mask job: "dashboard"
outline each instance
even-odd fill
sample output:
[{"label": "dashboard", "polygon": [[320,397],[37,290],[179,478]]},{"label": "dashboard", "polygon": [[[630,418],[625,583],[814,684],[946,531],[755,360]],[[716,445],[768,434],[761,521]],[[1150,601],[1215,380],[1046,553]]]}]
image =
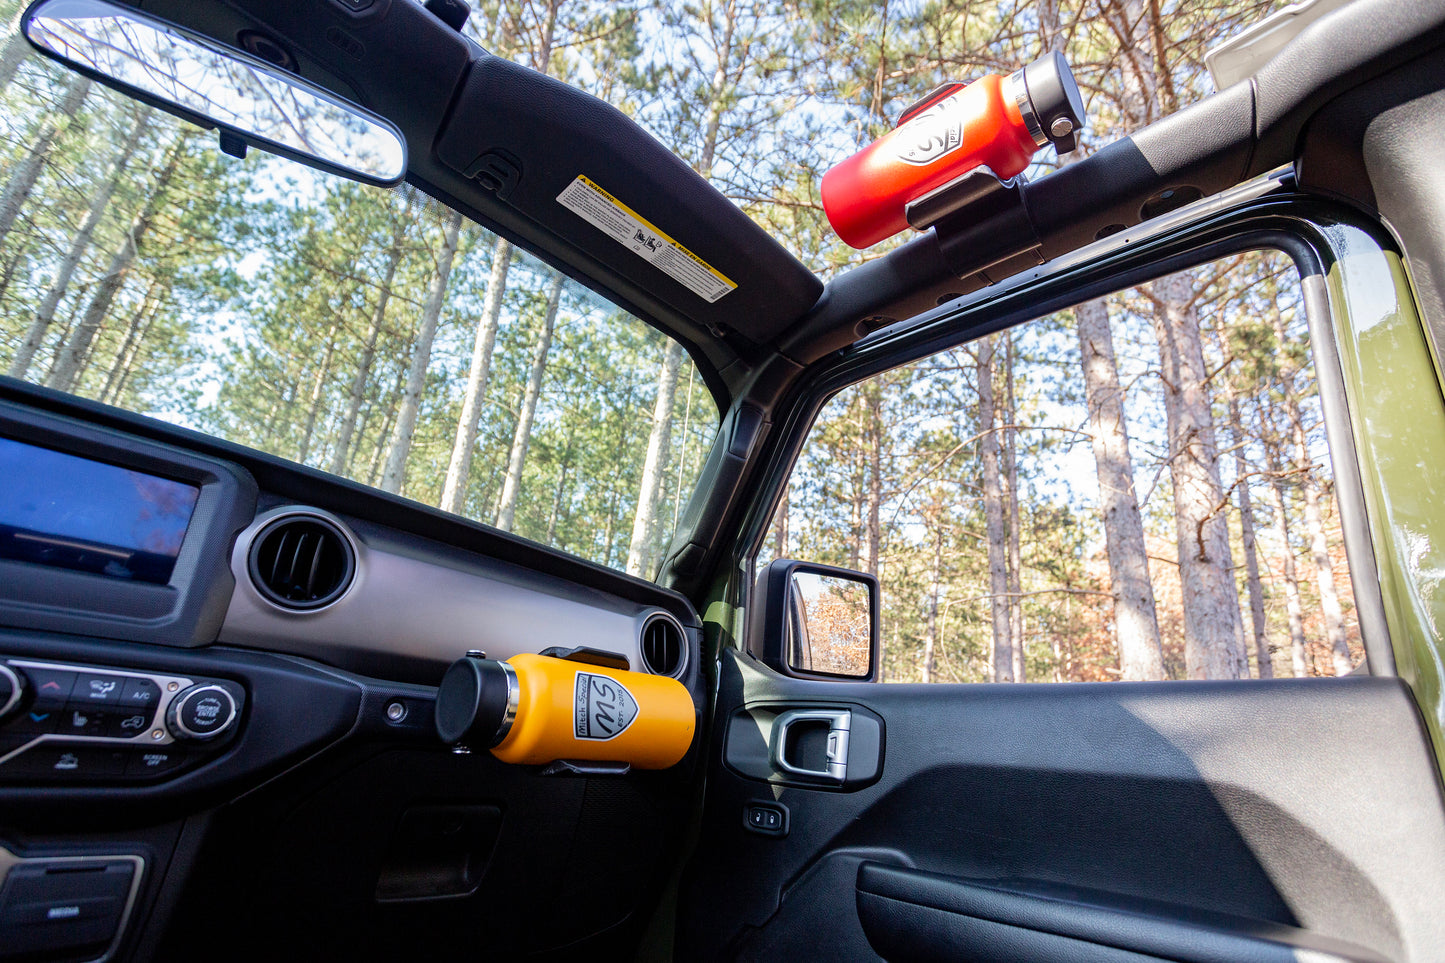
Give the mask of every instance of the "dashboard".
[{"label": "dashboard", "polygon": [[[548,772],[448,750],[434,732],[435,687],[448,664],[472,649],[498,659],[553,648],[602,650],[638,670],[677,677],[701,706],[700,619],[685,598],[467,521],[215,439],[8,380],[0,385],[0,616],[0,960],[180,959],[222,919],[236,922],[214,957],[242,960],[285,938],[319,958],[378,956],[411,916],[442,941],[465,940],[504,920],[513,924],[488,943],[505,956],[635,937],[663,856],[680,840],[690,757],[672,773]],[[554,896],[601,892],[581,909]],[[309,923],[319,912],[332,921],[324,940]]]}]

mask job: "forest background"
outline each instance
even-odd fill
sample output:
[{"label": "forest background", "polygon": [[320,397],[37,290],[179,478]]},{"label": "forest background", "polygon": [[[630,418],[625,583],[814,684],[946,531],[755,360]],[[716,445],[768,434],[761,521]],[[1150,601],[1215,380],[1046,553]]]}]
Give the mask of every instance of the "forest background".
[{"label": "forest background", "polygon": [[[714,432],[718,414],[679,346],[529,256],[408,188],[388,193],[318,176],[255,152],[243,163],[217,153],[211,138],[38,60],[15,31],[23,4],[5,3],[0,69],[0,363],[6,373],[194,427],[479,520],[646,578],[656,571]],[[884,578],[885,678],[922,681],[1228,678],[1345,673],[1362,660],[1297,282],[1286,259],[1263,251],[1185,272],[962,347],[845,390],[823,412],[774,521],[763,553],[850,565]],[[1090,120],[1078,157],[1212,92],[1201,58],[1208,47],[1284,5],[1278,0],[1051,0],[1036,2],[490,0],[476,5],[465,29],[488,49],[573,83],[622,109],[679,154],[825,279],[899,243],[857,253],[831,234],[817,196],[823,171],[889,129],[906,106],[941,82],[1010,72],[1052,48],[1064,51],[1084,89]],[[1046,152],[1032,178],[1059,161]]]}]

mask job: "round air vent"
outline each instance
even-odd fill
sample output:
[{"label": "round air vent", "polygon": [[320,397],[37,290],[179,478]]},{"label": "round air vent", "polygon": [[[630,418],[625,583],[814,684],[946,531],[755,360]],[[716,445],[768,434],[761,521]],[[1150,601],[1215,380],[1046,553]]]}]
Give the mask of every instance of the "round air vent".
[{"label": "round air vent", "polygon": [[298,610],[316,609],[329,604],[341,596],[350,584],[355,570],[354,553],[349,539],[336,525],[321,517],[307,514],[282,516],[267,524],[252,541],[249,557],[249,574],[258,591],[270,601],[282,607]]},{"label": "round air vent", "polygon": [[669,616],[658,614],[649,618],[644,624],[641,637],[641,657],[646,669],[655,674],[678,677],[686,663],[686,642],[681,626]]}]

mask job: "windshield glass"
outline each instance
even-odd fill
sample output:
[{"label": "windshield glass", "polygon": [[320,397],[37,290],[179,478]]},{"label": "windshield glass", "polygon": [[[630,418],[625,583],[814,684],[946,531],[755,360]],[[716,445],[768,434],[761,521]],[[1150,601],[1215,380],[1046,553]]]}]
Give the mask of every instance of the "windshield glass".
[{"label": "windshield glass", "polygon": [[390,192],[334,178],[255,150],[242,162],[217,152],[214,135],[137,104],[33,55],[0,81],[0,369],[9,375],[197,429],[474,519],[618,569],[652,577],[719,421],[715,404],[680,345],[579,284],[407,186]]}]

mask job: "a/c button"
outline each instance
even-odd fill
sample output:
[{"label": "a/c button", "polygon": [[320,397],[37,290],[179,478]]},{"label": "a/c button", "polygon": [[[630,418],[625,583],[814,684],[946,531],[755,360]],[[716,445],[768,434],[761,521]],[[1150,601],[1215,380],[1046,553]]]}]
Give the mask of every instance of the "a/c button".
[{"label": "a/c button", "polygon": [[123,681],[118,704],[123,707],[145,709],[152,708],[158,704],[160,692],[159,687],[150,679],[126,677]]}]

